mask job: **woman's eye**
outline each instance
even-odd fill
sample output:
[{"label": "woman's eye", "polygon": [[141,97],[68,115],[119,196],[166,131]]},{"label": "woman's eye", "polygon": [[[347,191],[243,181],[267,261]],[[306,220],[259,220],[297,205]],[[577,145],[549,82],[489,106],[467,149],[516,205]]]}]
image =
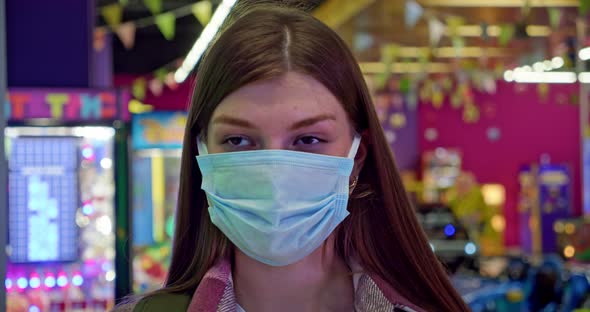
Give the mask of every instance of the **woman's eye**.
[{"label": "woman's eye", "polygon": [[248,139],[244,137],[230,137],[226,139],[225,138],[224,144],[227,144],[233,147],[244,147],[249,145],[250,143]]},{"label": "woman's eye", "polygon": [[323,141],[319,139],[319,138],[311,136],[305,136],[307,137],[302,137],[298,139],[295,143],[295,145],[301,144],[306,145],[310,145],[317,144]]}]

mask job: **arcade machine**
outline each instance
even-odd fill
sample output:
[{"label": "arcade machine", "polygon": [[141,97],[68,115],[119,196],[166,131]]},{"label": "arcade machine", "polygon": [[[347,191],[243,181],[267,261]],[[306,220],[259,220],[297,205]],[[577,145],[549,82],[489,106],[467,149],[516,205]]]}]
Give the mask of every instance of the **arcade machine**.
[{"label": "arcade machine", "polygon": [[557,238],[554,228],[558,219],[568,218],[572,215],[571,180],[569,169],[566,165],[552,164],[543,164],[541,165],[530,165],[522,167],[519,175],[520,189],[520,196],[518,205],[521,216],[521,240],[524,251],[535,256],[557,252]]},{"label": "arcade machine", "polygon": [[7,311],[106,311],[114,306],[116,283],[125,283],[126,272],[120,262],[126,255],[115,234],[115,228],[124,240],[127,235],[124,225],[126,182],[120,178],[126,175],[124,120],[126,115],[121,103],[125,103],[123,94],[117,91],[17,89],[10,89],[7,103],[9,126],[5,129],[8,166],[8,261],[5,288],[7,292]]},{"label": "arcade machine", "polygon": [[153,112],[134,115],[132,119],[132,137],[133,159],[132,178],[134,183],[132,195],[133,215],[133,289],[135,293],[144,293],[158,288],[163,285],[169,265],[171,250],[171,242],[174,230],[174,216],[179,188],[181,151],[186,121],[186,112]]},{"label": "arcade machine", "polygon": [[423,180],[422,201],[425,203],[435,203],[444,201],[444,193],[454,185],[461,172],[461,164],[462,162],[460,153],[455,150],[442,148],[438,148],[434,151],[426,152],[423,156],[422,163],[423,169],[422,176]]},{"label": "arcade machine", "polygon": [[582,179],[583,201],[583,207],[582,214],[590,219],[590,126],[586,130],[585,136],[583,142],[583,167]]}]

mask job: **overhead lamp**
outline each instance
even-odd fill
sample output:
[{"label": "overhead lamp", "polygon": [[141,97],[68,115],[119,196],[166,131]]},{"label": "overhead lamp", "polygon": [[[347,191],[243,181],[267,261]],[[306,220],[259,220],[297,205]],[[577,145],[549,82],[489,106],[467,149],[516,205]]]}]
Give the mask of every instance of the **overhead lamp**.
[{"label": "overhead lamp", "polygon": [[578,52],[579,59],[580,58],[582,60],[587,61],[585,60],[590,60],[590,47],[586,47],[582,49]]},{"label": "overhead lamp", "polygon": [[504,73],[504,80],[508,82],[510,82],[514,81],[514,71],[512,70],[506,70]]},{"label": "overhead lamp", "polygon": [[536,72],[532,72],[521,71],[513,73],[513,81],[520,83],[561,83],[565,84],[570,83],[575,83],[577,80],[577,75],[573,72],[541,72],[543,73]]},{"label": "overhead lamp", "polygon": [[555,57],[551,59],[553,69],[558,69],[564,66],[565,63],[563,58],[561,57]]},{"label": "overhead lamp", "polygon": [[578,80],[582,83],[590,83],[590,72],[583,72],[578,74]]},{"label": "overhead lamp", "polygon": [[174,78],[177,83],[182,83],[194,68],[201,57],[207,48],[209,44],[214,38],[225,20],[231,11],[237,0],[223,0],[219,5],[210,20],[201,33],[180,67],[175,71]]}]

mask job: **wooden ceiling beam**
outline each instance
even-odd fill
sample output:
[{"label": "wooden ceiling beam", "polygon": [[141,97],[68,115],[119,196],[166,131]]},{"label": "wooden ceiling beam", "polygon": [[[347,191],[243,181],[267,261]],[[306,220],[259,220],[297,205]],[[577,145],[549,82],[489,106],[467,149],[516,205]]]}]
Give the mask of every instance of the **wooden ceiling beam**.
[{"label": "wooden ceiling beam", "polygon": [[[422,5],[428,7],[524,7],[526,3],[526,0],[492,0],[494,1],[486,0],[416,0]],[[580,3],[579,0],[529,0],[529,7],[578,7]]]}]

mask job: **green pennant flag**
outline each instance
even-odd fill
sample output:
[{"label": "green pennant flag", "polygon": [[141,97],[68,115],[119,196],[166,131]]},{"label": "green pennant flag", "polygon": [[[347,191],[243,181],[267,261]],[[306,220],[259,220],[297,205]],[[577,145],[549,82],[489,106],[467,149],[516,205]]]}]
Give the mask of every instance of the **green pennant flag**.
[{"label": "green pennant flag", "polygon": [[164,81],[165,80],[168,73],[168,71],[164,68],[160,68],[154,72],[154,77],[159,80],[162,81]]},{"label": "green pennant flag", "polygon": [[561,15],[561,10],[557,8],[548,8],[548,15],[550,23],[550,25],[553,29],[557,29],[559,26],[561,22],[561,18],[562,14]]},{"label": "green pennant flag", "polygon": [[581,15],[586,15],[590,9],[590,0],[580,0],[580,2],[579,11]]},{"label": "green pennant flag", "polygon": [[174,38],[175,34],[175,26],[176,18],[174,14],[170,12],[162,14],[160,14],[155,17],[155,20],[156,24],[163,35],[167,40],[171,40]]},{"label": "green pennant flag", "polygon": [[192,12],[193,14],[201,24],[203,26],[207,25],[207,24],[211,18],[212,14],[212,5],[210,1],[208,0],[204,0],[194,4],[192,7]]},{"label": "green pennant flag", "polygon": [[139,78],[133,81],[132,89],[132,93],[134,97],[135,98],[141,100],[145,99],[146,91],[146,80],[143,78]]},{"label": "green pennant flag", "polygon": [[455,50],[455,56],[458,57],[462,55],[460,51],[465,47],[465,39],[462,37],[458,37],[458,36],[452,38],[452,44]]},{"label": "green pennant flag", "polygon": [[409,78],[405,77],[401,79],[399,83],[399,88],[401,93],[406,94],[410,92],[411,86],[411,82]]},{"label": "green pennant flag", "polygon": [[144,4],[149,10],[153,15],[159,14],[162,10],[162,0],[143,0]]},{"label": "green pennant flag", "polygon": [[504,24],[506,25],[501,25],[500,30],[500,32],[498,40],[500,45],[505,46],[510,42],[513,37],[515,33],[515,29],[514,25]]},{"label": "green pennant flag", "polygon": [[122,6],[118,3],[114,3],[112,4],[111,4],[101,8],[101,13],[104,19],[109,26],[113,29],[114,29],[121,23],[123,10],[122,12]]}]

